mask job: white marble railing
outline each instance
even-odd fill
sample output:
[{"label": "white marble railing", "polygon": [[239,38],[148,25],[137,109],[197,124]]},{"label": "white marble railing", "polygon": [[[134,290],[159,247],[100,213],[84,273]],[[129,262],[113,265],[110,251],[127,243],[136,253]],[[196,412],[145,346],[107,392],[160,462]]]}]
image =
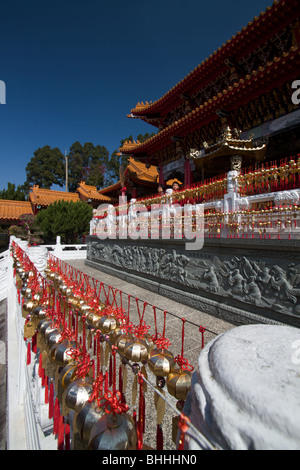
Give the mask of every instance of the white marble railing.
[{"label": "white marble railing", "polygon": [[8,264],[8,260],[9,250],[6,250],[0,254],[0,301],[4,300],[7,296],[7,278]]},{"label": "white marble railing", "polygon": [[44,245],[47,249],[47,250],[60,259],[64,260],[79,259],[86,259],[86,254],[87,244],[68,244],[62,245],[60,235],[56,239],[56,245]]},{"label": "white marble railing", "polygon": [[[28,243],[13,236],[10,242],[13,240],[17,240],[19,245],[25,250],[29,257],[35,264],[38,270],[42,272],[46,265],[46,261],[48,254],[51,253],[61,260],[72,260],[85,259],[87,246],[86,244],[71,245],[62,245],[60,242],[60,237],[57,237],[57,243],[53,245],[28,246]],[[7,297],[7,277],[9,250],[7,250],[0,254],[0,301]]]},{"label": "white marble railing", "polygon": [[[300,239],[300,189],[290,190],[259,194],[242,198],[238,191],[230,189],[223,199],[200,204],[190,204],[182,207],[178,204],[172,204],[171,196],[164,203],[151,206],[151,211],[147,210],[142,201],[131,200],[127,210],[122,209],[122,215],[118,215],[114,206],[108,205],[106,209],[100,208],[94,211],[94,215],[90,223],[90,235],[97,235],[101,238],[124,238],[123,233],[129,234],[129,226],[133,224],[139,227],[140,233],[147,233],[149,238],[161,238],[163,229],[170,229],[170,238],[183,238],[187,228],[193,231],[201,225],[205,237],[230,238],[239,238]],[[258,204],[270,209],[256,209]],[[202,221],[199,226],[199,217]],[[155,223],[155,231],[152,230]]]}]

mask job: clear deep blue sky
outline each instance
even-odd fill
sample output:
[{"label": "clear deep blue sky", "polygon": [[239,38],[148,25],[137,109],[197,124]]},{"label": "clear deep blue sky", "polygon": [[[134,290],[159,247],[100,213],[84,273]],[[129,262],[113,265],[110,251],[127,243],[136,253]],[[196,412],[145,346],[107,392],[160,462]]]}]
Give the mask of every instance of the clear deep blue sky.
[{"label": "clear deep blue sky", "polygon": [[139,101],[156,101],[220,46],[268,6],[272,6],[272,0],[153,0],[149,1],[139,0],[71,0],[0,0],[0,79],[6,83],[6,105],[0,105],[0,189],[7,188],[7,183],[23,184],[26,179],[25,167],[36,149],[45,145],[60,148],[63,153],[76,141],[104,145],[110,153],[119,148],[120,140],[132,134],[134,138],[141,133],[157,131],[151,125],[125,117]]}]

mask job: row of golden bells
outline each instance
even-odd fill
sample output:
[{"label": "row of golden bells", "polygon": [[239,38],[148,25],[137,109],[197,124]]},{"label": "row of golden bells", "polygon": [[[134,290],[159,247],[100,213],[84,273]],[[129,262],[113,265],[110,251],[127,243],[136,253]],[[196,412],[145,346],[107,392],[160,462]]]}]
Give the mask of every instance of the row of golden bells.
[{"label": "row of golden bells", "polygon": [[[80,363],[73,360],[69,352],[76,347],[74,343],[68,340],[61,341],[61,330],[53,326],[51,321],[45,317],[50,301],[43,305],[39,304],[42,296],[41,292],[33,295],[32,291],[26,286],[26,281],[32,274],[22,272],[22,268],[17,267],[17,282],[22,281],[21,292],[25,300],[22,310],[23,317],[29,318],[24,327],[24,337],[31,338],[37,330],[37,345],[42,356],[42,366],[46,375],[54,380],[58,399],[62,409],[62,414],[68,415],[70,409],[74,411],[74,445],[78,448],[101,449],[116,449],[135,448],[136,434],[132,419],[128,413],[118,414],[105,414],[96,401],[89,402],[89,397],[93,389],[93,380],[91,375],[80,379],[76,378],[76,371]],[[166,350],[156,349],[149,334],[140,339],[124,333],[118,319],[111,315],[101,315],[101,311],[106,307],[103,303],[92,310],[78,295],[74,296],[72,289],[68,291],[57,273],[51,272],[51,278],[57,289],[64,293],[69,303],[81,313],[85,315],[91,324],[109,339],[110,344],[115,344],[121,354],[129,361],[147,363],[151,371],[159,378],[166,377],[168,392],[179,400],[185,400],[191,385],[191,373],[181,369],[176,365],[173,354]]]},{"label": "row of golden bells", "polygon": [[191,386],[191,373],[187,370],[183,370],[178,367],[176,363],[173,355],[170,351],[156,348],[151,335],[145,334],[142,338],[138,338],[131,334],[125,333],[118,319],[114,315],[100,314],[105,308],[105,304],[101,303],[95,308],[89,307],[83,299],[79,295],[75,296],[72,288],[67,289],[62,280],[62,276],[52,271],[46,273],[56,283],[56,288],[65,294],[72,306],[78,309],[79,313],[84,314],[90,323],[95,329],[99,329],[103,335],[108,335],[110,343],[116,346],[120,354],[133,363],[147,363],[152,373],[159,377],[167,377],[167,385],[169,393],[179,400],[185,400],[187,394]]}]

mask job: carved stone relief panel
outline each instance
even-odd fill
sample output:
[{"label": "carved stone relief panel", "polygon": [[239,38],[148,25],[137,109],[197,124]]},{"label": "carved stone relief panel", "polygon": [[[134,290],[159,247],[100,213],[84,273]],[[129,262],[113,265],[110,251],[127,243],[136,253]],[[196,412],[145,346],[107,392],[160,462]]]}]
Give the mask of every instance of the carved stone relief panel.
[{"label": "carved stone relief panel", "polygon": [[230,303],[230,299],[257,307],[259,309],[265,309],[295,316],[300,316],[300,265],[293,257],[283,256],[275,250],[270,250],[267,257],[260,258],[262,251],[254,249],[252,254],[251,249],[244,250],[245,255],[236,254],[231,250],[220,247],[216,250],[211,247],[203,249],[196,253],[187,251],[177,246],[173,248],[171,243],[158,246],[143,244],[90,241],[88,245],[87,259],[111,264],[130,272],[141,273],[152,276],[158,280],[166,281],[187,287],[195,294],[222,300]]}]

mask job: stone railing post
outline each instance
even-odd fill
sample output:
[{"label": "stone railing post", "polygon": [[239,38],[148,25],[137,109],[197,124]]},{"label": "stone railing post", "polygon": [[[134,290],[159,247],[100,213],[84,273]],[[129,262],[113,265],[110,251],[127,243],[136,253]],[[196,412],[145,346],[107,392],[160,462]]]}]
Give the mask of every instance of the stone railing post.
[{"label": "stone railing post", "polygon": [[[184,412],[199,431],[203,433],[216,448],[227,450],[300,450],[300,330],[294,327],[269,325],[248,325],[235,328],[219,336],[208,344],[200,353],[198,364],[198,372],[194,373],[192,389],[187,398]],[[185,450],[203,450],[192,432],[188,431],[185,438]]]}]

